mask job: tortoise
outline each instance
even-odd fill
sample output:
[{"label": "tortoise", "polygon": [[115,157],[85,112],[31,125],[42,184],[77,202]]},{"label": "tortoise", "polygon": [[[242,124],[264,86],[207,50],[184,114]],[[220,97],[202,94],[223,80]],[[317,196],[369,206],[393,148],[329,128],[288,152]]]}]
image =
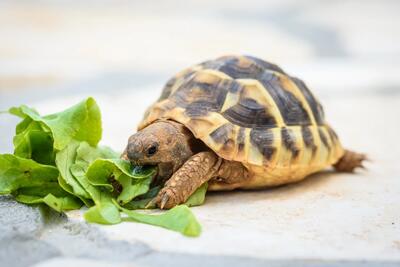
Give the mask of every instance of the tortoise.
[{"label": "tortoise", "polygon": [[322,106],[303,81],[288,74],[276,65],[252,56],[241,56],[231,55],[203,62],[180,72],[167,82],[159,98],[146,112],[137,132],[129,137],[128,144],[122,157],[137,165],[156,165],[158,169],[157,179],[165,184],[153,201],[160,209],[168,209],[185,202],[191,194],[204,183],[208,181],[208,190],[256,189],[296,182],[331,165],[338,171],[352,172],[356,167],[363,167],[362,163],[366,156],[343,148],[335,132],[326,121]]}]

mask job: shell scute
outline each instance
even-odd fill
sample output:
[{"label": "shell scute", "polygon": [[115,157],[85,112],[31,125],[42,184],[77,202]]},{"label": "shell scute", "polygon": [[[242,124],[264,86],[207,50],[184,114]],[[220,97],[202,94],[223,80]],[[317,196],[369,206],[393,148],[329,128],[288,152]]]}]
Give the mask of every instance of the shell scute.
[{"label": "shell scute", "polygon": [[286,125],[310,125],[311,121],[310,117],[303,105],[300,99],[291,91],[289,89],[282,80],[285,79],[273,73],[266,72],[258,78],[261,83],[271,96],[278,107]]},{"label": "shell scute", "polygon": [[266,160],[270,161],[276,152],[276,147],[274,147],[274,135],[272,130],[270,129],[252,129],[250,132],[250,140],[252,145],[258,149],[260,153],[264,156]]},{"label": "shell scute", "polygon": [[252,98],[240,98],[240,100],[234,105],[222,113],[225,118],[232,123],[243,127],[252,128],[257,128],[276,127],[276,120],[274,116],[270,114],[268,110],[256,100]]}]

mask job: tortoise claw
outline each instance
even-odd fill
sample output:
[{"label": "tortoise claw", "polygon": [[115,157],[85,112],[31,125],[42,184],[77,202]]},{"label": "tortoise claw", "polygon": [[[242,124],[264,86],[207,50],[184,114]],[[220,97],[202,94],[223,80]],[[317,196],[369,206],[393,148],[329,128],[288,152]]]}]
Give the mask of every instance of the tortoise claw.
[{"label": "tortoise claw", "polygon": [[169,188],[163,188],[158,194],[156,198],[155,197],[156,205],[161,209],[168,209],[172,208],[180,203],[181,202],[177,201],[175,193]]},{"label": "tortoise claw", "polygon": [[149,201],[145,207],[145,209],[147,209],[151,208],[155,206],[157,202],[157,198],[153,198],[153,199]]},{"label": "tortoise claw", "polygon": [[164,209],[165,205],[168,203],[169,199],[169,198],[168,194],[164,194],[161,199],[160,208],[160,209]]}]

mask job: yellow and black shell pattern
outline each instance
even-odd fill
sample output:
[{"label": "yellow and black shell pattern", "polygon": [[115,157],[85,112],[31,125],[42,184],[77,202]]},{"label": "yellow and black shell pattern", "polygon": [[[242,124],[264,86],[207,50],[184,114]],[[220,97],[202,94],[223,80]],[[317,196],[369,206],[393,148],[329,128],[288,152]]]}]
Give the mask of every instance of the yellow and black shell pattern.
[{"label": "yellow and black shell pattern", "polygon": [[182,71],[167,82],[158,101],[148,109],[143,120],[139,126],[139,130],[159,119],[171,119],[183,124],[199,139],[223,159],[241,162],[249,171],[251,178],[239,188],[255,188],[283,184],[300,180],[310,174],[332,165],[343,155],[344,151],[335,133],[325,121],[323,108],[307,87],[303,81],[287,74],[278,66],[254,57],[246,56],[225,56],[217,59],[204,62]]}]

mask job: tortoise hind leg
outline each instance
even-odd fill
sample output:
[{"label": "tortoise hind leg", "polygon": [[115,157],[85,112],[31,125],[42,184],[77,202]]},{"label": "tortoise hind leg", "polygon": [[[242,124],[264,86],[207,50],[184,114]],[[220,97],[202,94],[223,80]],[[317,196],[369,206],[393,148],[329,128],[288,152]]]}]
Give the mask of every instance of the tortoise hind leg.
[{"label": "tortoise hind leg", "polygon": [[240,187],[248,182],[250,176],[248,170],[244,167],[242,163],[233,161],[223,160],[218,172],[217,176],[210,180],[208,190],[212,191],[227,190],[232,190]]},{"label": "tortoise hind leg", "polygon": [[332,166],[337,170],[335,171],[344,172],[354,172],[355,169],[359,167],[361,168],[365,168],[363,165],[363,161],[367,160],[367,156],[365,154],[354,152],[349,150],[345,150],[345,152],[341,158]]}]

